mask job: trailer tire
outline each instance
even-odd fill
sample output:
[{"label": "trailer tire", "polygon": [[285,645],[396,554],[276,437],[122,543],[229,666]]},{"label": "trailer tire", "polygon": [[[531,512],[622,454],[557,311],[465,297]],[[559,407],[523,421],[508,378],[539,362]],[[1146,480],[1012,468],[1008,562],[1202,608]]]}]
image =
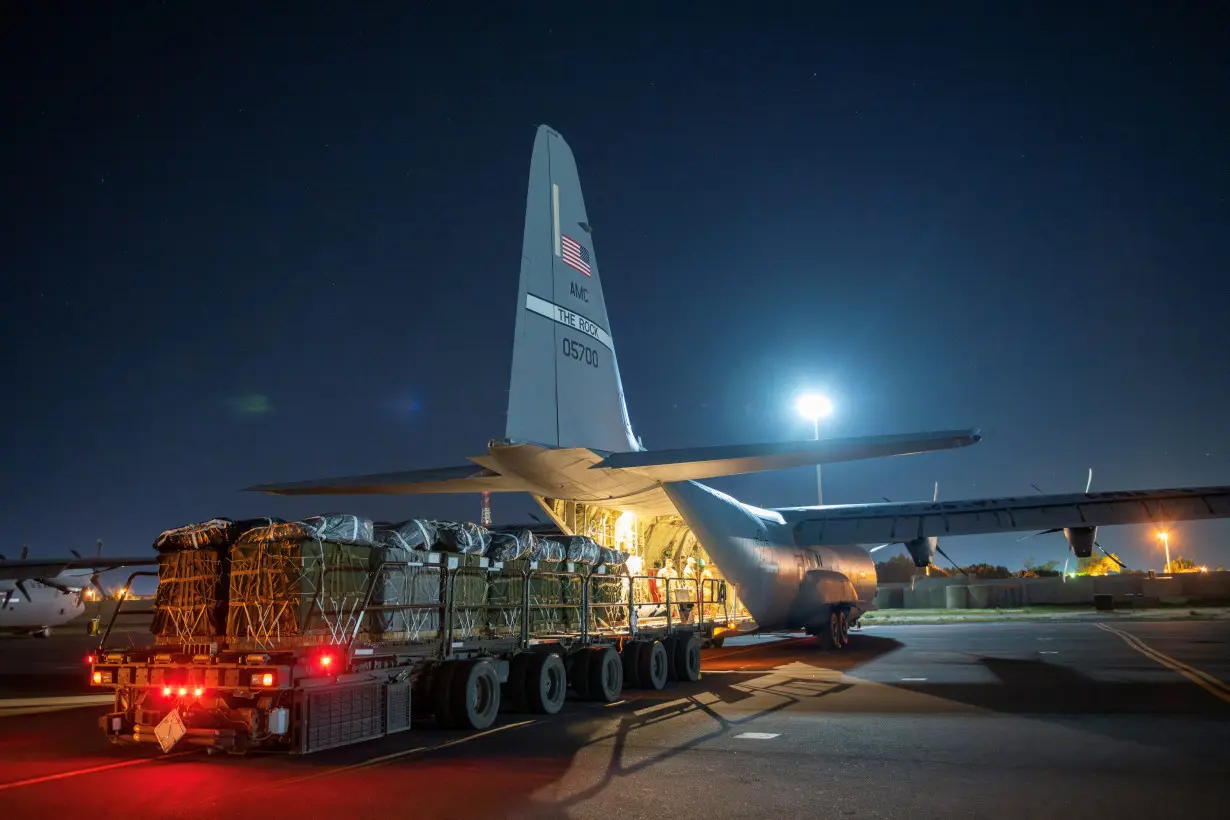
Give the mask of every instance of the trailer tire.
[{"label": "trailer tire", "polygon": [[590,700],[605,703],[611,703],[619,698],[623,687],[624,679],[622,659],[612,646],[591,648],[588,663],[588,696]]},{"label": "trailer tire", "polygon": [[454,725],[461,729],[482,730],[490,727],[498,715],[500,703],[500,684],[495,668],[488,660],[465,661],[458,665],[451,678],[451,703]]},{"label": "trailer tire", "polygon": [[527,678],[530,666],[534,658],[533,654],[523,653],[515,656],[510,663],[508,679],[503,687],[501,700],[502,706],[506,711],[522,713],[529,711],[526,698]]},{"label": "trailer tire", "polygon": [[623,683],[626,688],[639,688],[641,684],[639,676],[639,652],[642,644],[638,642],[629,642],[624,645],[621,656],[623,671]]},{"label": "trailer tire", "polygon": [[677,675],[675,660],[676,654],[676,648],[680,641],[679,636],[671,635],[662,639],[662,643],[667,655],[668,660],[667,669],[667,677],[668,681],[677,681],[680,679]]},{"label": "trailer tire", "polygon": [[432,676],[432,711],[438,727],[442,729],[450,729],[457,728],[454,720],[452,680],[457,670],[458,663],[445,661],[439,665]]},{"label": "trailer tire", "polygon": [[700,668],[701,664],[700,649],[700,640],[693,634],[686,637],[679,637],[674,648],[673,659],[674,680],[694,682],[700,680]]},{"label": "trailer tire", "polygon": [[530,712],[537,714],[554,715],[562,709],[566,697],[567,675],[563,659],[557,654],[553,652],[534,655],[528,669],[525,691]]},{"label": "trailer tire", "polygon": [[669,658],[661,641],[656,640],[640,644],[638,656],[638,677],[642,688],[657,690],[663,689],[666,685],[669,666]]},{"label": "trailer tire", "polygon": [[570,655],[569,682],[579,698],[588,699],[590,692],[590,677],[589,670],[593,655],[593,650],[589,647],[583,647]]}]

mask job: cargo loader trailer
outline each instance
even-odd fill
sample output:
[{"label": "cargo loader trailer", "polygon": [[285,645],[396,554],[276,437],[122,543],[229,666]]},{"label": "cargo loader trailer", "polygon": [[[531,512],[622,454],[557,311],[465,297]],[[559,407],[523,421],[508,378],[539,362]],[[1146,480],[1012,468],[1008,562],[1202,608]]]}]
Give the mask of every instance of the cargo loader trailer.
[{"label": "cargo loader trailer", "polygon": [[[120,604],[105,630],[90,670],[90,684],[115,690],[113,709],[99,720],[104,733],[114,744],[158,744],[164,751],[196,747],[239,754],[254,750],[302,754],[357,743],[421,727],[480,730],[492,725],[501,711],[548,715],[562,710],[569,687],[578,698],[612,703],[626,686],[662,689],[669,680],[698,680],[700,646],[728,625],[712,608],[726,597],[724,581],[705,581],[692,601],[695,618],[676,617],[669,583],[664,617],[645,614],[663,609],[660,602],[636,601],[637,576],[609,573],[607,567],[518,561],[504,564],[476,556],[431,552],[414,562],[383,562],[368,582],[365,597],[341,632],[311,644],[300,638],[269,635],[255,644],[219,635],[142,647],[107,646]],[[439,574],[429,599],[397,603],[374,603],[384,578],[413,567]],[[371,622],[392,616],[419,626],[371,640]],[[479,582],[492,589],[481,602],[467,599],[463,591]],[[612,600],[591,600],[600,586]]]}]

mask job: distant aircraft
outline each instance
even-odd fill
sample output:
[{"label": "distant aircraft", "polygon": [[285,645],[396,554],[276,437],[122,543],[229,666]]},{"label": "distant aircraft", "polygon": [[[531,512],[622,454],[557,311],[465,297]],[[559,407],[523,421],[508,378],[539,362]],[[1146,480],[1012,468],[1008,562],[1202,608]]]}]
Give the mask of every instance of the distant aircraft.
[{"label": "distant aircraft", "polygon": [[23,548],[20,560],[8,560],[0,554],[0,633],[50,637],[53,628],[66,624],[84,612],[88,589],[93,587],[101,598],[105,594],[97,576],[103,571],[128,566],[152,565],[157,562],[154,556],[141,557],[103,558],[101,540],[96,556],[87,560],[74,551],[72,558],[28,559],[28,549]]},{"label": "distant aircraft", "polygon": [[649,450],[632,434],[589,223],[573,153],[557,131],[539,126],[531,159],[505,436],[463,466],[256,486],[248,489],[283,495],[529,492],[559,527],[568,533],[608,532],[631,514],[648,551],[689,549],[689,532],[735,589],[762,631],[807,630],[829,647],[844,647],[849,626],[875,605],[876,575],[873,559],[859,544],[903,543],[919,568],[931,564],[938,537],[1017,531],[1063,530],[1076,556],[1090,556],[1099,526],[1230,517],[1230,486],[965,500],[760,509],[699,483],[700,479],[825,463],[936,451],[975,444],[982,438],[976,429],[856,438]]}]

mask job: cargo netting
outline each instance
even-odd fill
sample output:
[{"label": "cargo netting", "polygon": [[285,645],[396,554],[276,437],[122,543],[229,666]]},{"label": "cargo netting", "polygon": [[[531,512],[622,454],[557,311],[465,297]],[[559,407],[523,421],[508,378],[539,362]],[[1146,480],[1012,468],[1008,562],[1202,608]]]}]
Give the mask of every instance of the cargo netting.
[{"label": "cargo netting", "polygon": [[[508,528],[493,532],[473,523],[415,519],[394,523],[375,523],[360,516],[333,513],[291,522],[267,518],[241,521],[219,518],[163,532],[156,541],[160,577],[153,630],[162,642],[200,643],[202,638],[225,637],[232,648],[268,649],[288,644],[345,643],[354,639],[420,643],[438,638],[447,613],[454,639],[517,636],[521,630],[525,599],[529,595],[529,633],[540,635],[576,632],[579,628],[585,580],[575,572],[575,566],[605,567],[610,577],[594,580],[592,602],[613,604],[595,612],[595,625],[606,626],[627,617],[616,604],[627,599],[627,580],[622,578],[629,553],[604,548],[586,536],[537,536],[528,528]],[[456,554],[451,573],[438,553]]]},{"label": "cargo netting", "polygon": [[227,615],[229,550],[243,534],[255,528],[278,523],[276,519],[267,518],[236,521],[225,518],[216,518],[166,531],[160,534],[153,545],[157,553],[159,583],[155,597],[152,631],[159,643],[189,644],[224,633]]},{"label": "cargo netting", "polygon": [[[301,643],[341,643],[356,637],[374,566],[381,552],[372,539],[373,523],[355,516],[335,515],[253,529],[243,535],[231,549],[227,636],[232,646],[250,644],[257,648],[268,648],[287,638],[299,638]],[[321,534],[346,540],[325,540]]]}]

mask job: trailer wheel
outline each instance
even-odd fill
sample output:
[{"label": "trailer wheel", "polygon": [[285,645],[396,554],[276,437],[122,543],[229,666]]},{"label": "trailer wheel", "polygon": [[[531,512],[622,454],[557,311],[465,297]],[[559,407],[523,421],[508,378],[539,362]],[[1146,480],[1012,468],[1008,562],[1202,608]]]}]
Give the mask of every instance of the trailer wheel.
[{"label": "trailer wheel", "polygon": [[528,670],[525,689],[528,707],[531,713],[553,715],[561,710],[565,700],[567,685],[567,676],[564,662],[558,654],[552,652],[534,655]]},{"label": "trailer wheel", "polygon": [[589,669],[593,659],[593,650],[589,647],[583,647],[570,655],[569,681],[573,689],[580,698],[585,699],[590,696],[590,678]]},{"label": "trailer wheel", "polygon": [[677,639],[672,659],[675,676],[675,680],[694,682],[700,680],[700,642],[696,635],[692,634],[685,638],[681,637]]},{"label": "trailer wheel", "polygon": [[494,723],[500,707],[500,684],[494,667],[489,661],[478,660],[460,663],[451,677],[451,703],[454,723],[458,728],[478,730],[486,729]]},{"label": "trailer wheel", "polygon": [[641,687],[660,691],[666,686],[669,661],[665,648],[661,641],[656,641],[641,643],[638,655],[638,675]]},{"label": "trailer wheel", "polygon": [[511,712],[528,712],[528,705],[526,699],[527,678],[530,666],[533,660],[533,654],[523,653],[515,656],[510,663],[508,680],[503,687],[501,702],[504,709]]},{"label": "trailer wheel", "polygon": [[452,681],[459,664],[455,662],[444,662],[437,667],[432,677],[432,695],[433,713],[438,727],[444,729],[451,729],[455,728],[453,705],[453,692]]},{"label": "trailer wheel", "polygon": [[638,642],[629,642],[624,645],[621,657],[623,672],[623,682],[625,687],[638,689],[641,685],[639,675],[639,652],[642,644]]},{"label": "trailer wheel", "polygon": [[621,693],[624,681],[623,664],[619,654],[610,646],[590,649],[590,657],[588,661],[588,698],[597,702],[610,703],[618,699]]},{"label": "trailer wheel", "polygon": [[667,677],[668,681],[677,681],[681,679],[677,676],[675,660],[676,654],[676,649],[680,642],[679,636],[671,635],[662,639],[662,643],[668,659],[667,668]]}]

